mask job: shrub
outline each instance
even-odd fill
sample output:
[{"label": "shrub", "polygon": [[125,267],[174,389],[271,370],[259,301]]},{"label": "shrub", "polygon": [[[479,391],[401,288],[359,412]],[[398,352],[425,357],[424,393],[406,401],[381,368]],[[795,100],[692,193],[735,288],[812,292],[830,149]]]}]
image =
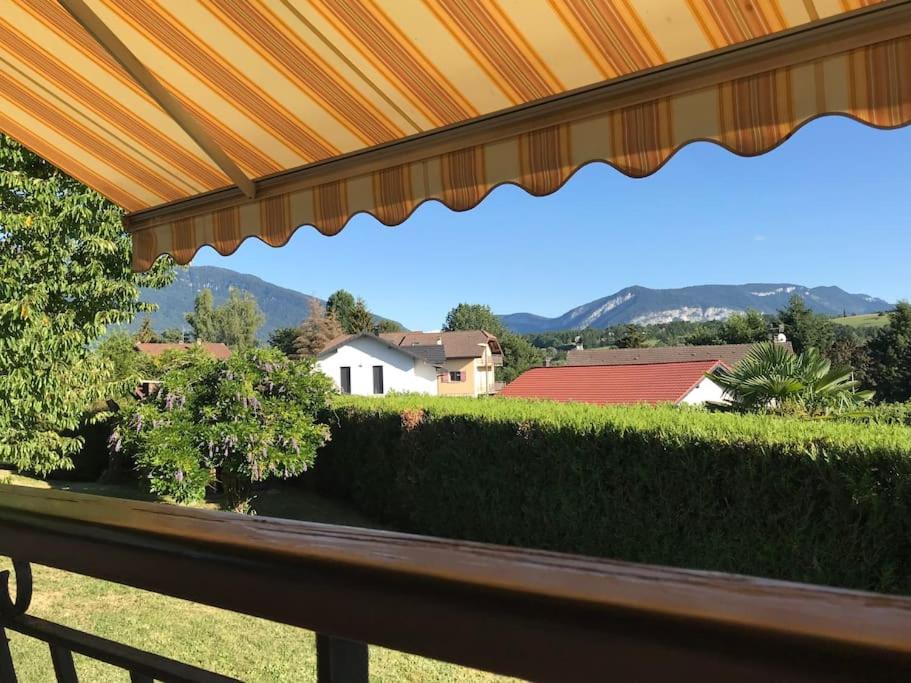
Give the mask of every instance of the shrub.
[{"label": "shrub", "polygon": [[891,424],[911,426],[911,401],[902,403],[882,403],[866,407],[855,416],[847,416],[857,421],[875,424]]},{"label": "shrub", "polygon": [[777,342],[763,342],[754,346],[733,369],[718,368],[709,376],[730,395],[733,408],[744,411],[759,411],[824,416],[857,409],[873,397],[873,391],[861,391],[850,368],[835,367],[814,348],[808,348],[798,355]]},{"label": "shrub", "polygon": [[112,451],[123,451],[134,460],[139,470],[148,478],[152,492],[183,502],[198,501],[218,482],[223,488],[225,508],[248,511],[253,483],[273,477],[286,478],[300,474],[313,464],[317,448],[326,442],[330,429],[316,420],[317,413],[326,407],[332,381],[315,370],[312,360],[290,361],[276,349],[255,349],[233,354],[227,361],[217,361],[199,349],[169,355],[159,388],[148,398],[123,411],[119,425],[110,438]]},{"label": "shrub", "polygon": [[809,421],[765,415],[745,415],[668,407],[608,407],[501,399],[456,399],[403,396],[378,399],[338,397],[330,414],[333,440],[319,452],[314,482],[326,493],[345,496],[381,521],[418,533],[603,556],[632,561],[735,572],[882,591],[911,592],[911,429],[897,425],[870,426],[832,421]]}]

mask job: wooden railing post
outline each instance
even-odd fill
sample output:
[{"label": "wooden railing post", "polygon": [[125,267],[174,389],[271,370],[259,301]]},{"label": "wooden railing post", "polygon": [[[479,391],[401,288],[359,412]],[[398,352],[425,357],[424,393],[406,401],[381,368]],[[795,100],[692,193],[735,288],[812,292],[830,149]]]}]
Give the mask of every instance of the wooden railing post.
[{"label": "wooden railing post", "polygon": [[368,659],[368,647],[366,643],[338,638],[318,633],[316,637],[317,671],[317,683],[367,683],[369,666]]}]

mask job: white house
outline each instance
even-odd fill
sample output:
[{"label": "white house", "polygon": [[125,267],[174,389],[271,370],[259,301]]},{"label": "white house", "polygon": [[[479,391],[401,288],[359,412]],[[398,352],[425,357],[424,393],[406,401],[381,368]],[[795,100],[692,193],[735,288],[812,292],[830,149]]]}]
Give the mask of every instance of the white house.
[{"label": "white house", "polygon": [[445,357],[440,346],[417,346],[401,347],[368,333],[353,335],[345,335],[330,342],[317,357],[317,366],[332,379],[342,393],[361,395],[381,395],[394,391],[437,395],[438,391],[438,375]]}]

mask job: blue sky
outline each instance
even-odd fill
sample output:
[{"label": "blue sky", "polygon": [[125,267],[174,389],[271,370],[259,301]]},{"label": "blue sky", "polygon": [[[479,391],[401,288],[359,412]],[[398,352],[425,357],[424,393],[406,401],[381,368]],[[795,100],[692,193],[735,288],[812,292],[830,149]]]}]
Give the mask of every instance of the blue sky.
[{"label": "blue sky", "polygon": [[365,214],[354,218],[340,235],[327,239],[308,227],[300,229],[286,246],[277,250],[250,239],[235,254],[224,258],[208,247],[196,256],[193,265],[216,265],[259,276],[268,281],[323,298],[341,287],[365,298],[372,311],[398,320],[411,329],[438,329],[447,311],[458,302],[487,303],[498,313],[525,311],[551,316],[633,284],[660,288],[712,283],[791,282],[809,286],[832,285],[892,300],[911,297],[911,128],[882,132],[843,118],[830,117],[810,123],[775,151],[755,158],[741,158],[707,142],[688,145],[657,173],[646,179],[631,179],[602,164],[591,164],[577,173],[558,193],[540,199],[512,186],[498,188],[475,209],[457,214],[434,202],[425,204],[401,226],[389,229]]}]

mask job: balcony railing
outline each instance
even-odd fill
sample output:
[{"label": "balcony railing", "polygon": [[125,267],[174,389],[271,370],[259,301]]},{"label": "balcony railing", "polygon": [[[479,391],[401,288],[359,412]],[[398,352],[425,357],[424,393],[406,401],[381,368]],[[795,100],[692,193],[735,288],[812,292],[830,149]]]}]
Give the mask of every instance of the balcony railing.
[{"label": "balcony railing", "polygon": [[[911,673],[911,599],[714,573],[680,570],[372,530],[263,518],[11,486],[0,486],[0,553],[15,559],[16,600],[9,600],[0,581],[2,627],[47,641],[59,681],[76,681],[71,654],[76,651],[130,670],[132,681],[225,681],[230,679],[28,616],[27,607],[32,590],[29,563],[40,564],[317,631],[318,681],[366,681],[369,643],[498,673],[536,680],[892,680],[908,680]],[[14,663],[4,637],[0,639],[0,679],[14,682]]]}]

